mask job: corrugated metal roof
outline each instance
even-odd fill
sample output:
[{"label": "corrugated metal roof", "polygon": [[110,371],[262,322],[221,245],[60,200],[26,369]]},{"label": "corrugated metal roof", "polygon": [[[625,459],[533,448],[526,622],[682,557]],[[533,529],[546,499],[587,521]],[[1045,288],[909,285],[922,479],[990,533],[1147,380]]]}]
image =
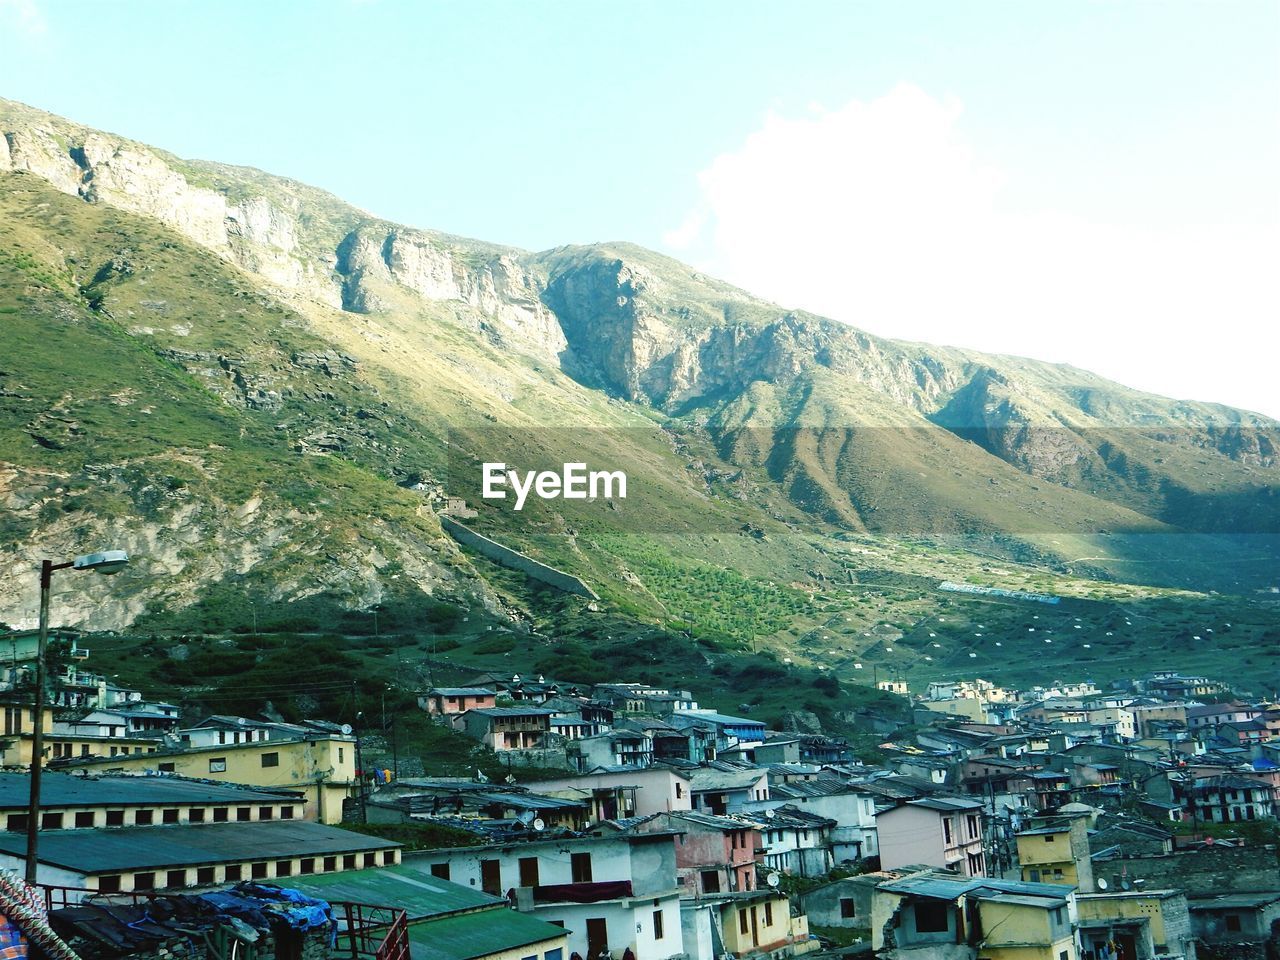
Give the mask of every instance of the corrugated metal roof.
[{"label": "corrugated metal roof", "polygon": [[[299,791],[282,790],[269,792],[260,788],[246,789],[223,783],[218,784],[177,777],[153,776],[118,776],[88,777],[45,771],[41,779],[41,807],[48,809],[107,806],[158,806],[168,804],[213,804],[276,803],[301,795]],[[0,810],[17,809],[27,810],[31,776],[26,773],[0,773]]]},{"label": "corrugated metal roof", "polygon": [[[397,847],[401,844],[316,823],[303,821],[272,821],[240,823],[154,826],[111,829],[91,829],[40,831],[39,861],[87,874],[109,873],[133,870],[331,854],[352,853]],[[0,831],[0,851],[17,856],[26,856],[26,835]]]},{"label": "corrugated metal roof", "polygon": [[409,930],[411,960],[468,960],[564,937],[566,929],[505,907],[496,909],[445,917],[411,925]]},{"label": "corrugated metal roof", "polygon": [[506,906],[506,900],[432,876],[427,865],[423,863],[398,865],[372,869],[290,878],[287,885],[318,898],[328,900],[342,900],[375,905],[394,905],[405,910],[410,921],[489,906]]}]

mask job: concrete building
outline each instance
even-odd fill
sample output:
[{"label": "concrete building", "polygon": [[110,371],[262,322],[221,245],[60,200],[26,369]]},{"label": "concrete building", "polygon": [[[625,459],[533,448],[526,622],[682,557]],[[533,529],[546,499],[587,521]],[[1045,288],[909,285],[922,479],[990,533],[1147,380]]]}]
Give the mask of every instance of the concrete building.
[{"label": "concrete building", "polygon": [[767,771],[757,769],[725,768],[711,766],[694,769],[688,772],[694,809],[719,816],[739,813],[749,809],[751,803],[770,800],[770,789]]},{"label": "concrete building", "polygon": [[918,864],[952,869],[967,877],[981,876],[985,870],[982,828],[982,804],[978,801],[947,797],[930,797],[911,801],[878,814],[877,827],[881,864],[883,870]]},{"label": "concrete building", "polygon": [[[41,831],[38,852],[37,882],[79,891],[120,892],[207,886],[251,880],[276,880],[301,875],[395,864],[399,859],[399,844],[317,823],[285,820],[263,820],[250,822],[207,823],[125,827],[118,829],[70,829]],[[26,834],[4,832],[0,834],[0,868],[23,872],[26,853]]]},{"label": "concrete building", "polygon": [[473,709],[453,717],[454,727],[483,743],[493,751],[541,749],[547,745],[547,738],[550,731],[550,721],[555,711],[531,706],[523,707],[498,707]]},{"label": "concrete building", "polygon": [[673,834],[617,832],[606,836],[550,839],[413,852],[406,857],[406,863],[440,878],[497,896],[509,896],[520,911],[562,926],[568,931],[568,948],[584,957],[597,956],[607,948],[618,958],[629,948],[638,960],[661,960],[684,953],[676,872],[675,838]]},{"label": "concrete building", "polygon": [[1078,955],[1072,927],[1074,892],[1061,886],[981,878],[960,879],[924,872],[888,881],[877,886],[873,903],[872,946],[884,960],[940,960],[979,960],[1077,960]]},{"label": "concrete building", "polygon": [[665,767],[652,767],[640,770],[595,769],[583,775],[526,783],[528,788],[544,795],[587,800],[590,822],[634,816],[645,817],[660,813],[693,809],[690,780],[683,774]]},{"label": "concrete building", "polygon": [[63,766],[68,772],[161,774],[169,773],[181,776],[268,788],[281,788],[301,791],[305,798],[305,818],[327,823],[340,823],[343,816],[343,802],[356,788],[354,737],[338,734],[316,734],[301,739],[230,744],[186,750],[161,750],[148,754],[95,759],[77,759]]},{"label": "concrete building", "polygon": [[1036,821],[1031,829],[1020,831],[1015,838],[1022,879],[1028,882],[1060,884],[1076,888],[1081,892],[1088,893],[1094,891],[1094,882],[1088,832],[1088,816],[1074,817],[1057,817],[1047,822]]},{"label": "concrete building", "polygon": [[1111,891],[1104,893],[1079,893],[1076,898],[1080,943],[1085,953],[1100,957],[1106,944],[1116,943],[1125,958],[1144,960],[1157,956],[1194,960],[1196,953],[1187,899],[1181,891],[1172,889],[1142,891]]},{"label": "concrete building", "polygon": [[792,915],[787,896],[771,889],[681,901],[681,914],[686,946],[690,960],[722,960],[725,956],[734,958],[761,957],[786,958],[822,949],[819,942],[809,934],[807,918],[803,914]]},{"label": "concrete building", "polygon": [[736,818],[721,817],[690,811],[676,813],[658,814],[635,827],[636,831],[678,833],[675,846],[677,873],[683,896],[696,897],[732,892],[751,891],[756,889],[757,864],[761,862],[761,834],[756,825]]},{"label": "concrete building", "polygon": [[451,715],[463,713],[468,710],[496,707],[496,691],[482,687],[459,687],[457,688],[433,688],[419,695],[418,700],[419,707],[432,715]]}]

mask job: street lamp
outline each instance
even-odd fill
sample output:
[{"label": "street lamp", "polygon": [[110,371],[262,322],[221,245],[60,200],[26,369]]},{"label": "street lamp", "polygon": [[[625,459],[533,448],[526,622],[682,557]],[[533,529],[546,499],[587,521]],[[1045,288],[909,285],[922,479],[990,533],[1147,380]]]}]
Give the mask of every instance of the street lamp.
[{"label": "street lamp", "polygon": [[49,605],[52,573],[57,570],[70,569],[108,574],[115,574],[129,562],[128,554],[122,550],[111,550],[77,557],[72,561],[57,563],[47,560],[42,561],[40,579],[39,635],[37,652],[33,717],[34,722],[30,779],[25,877],[28,884],[36,883],[38,838],[40,809],[40,789],[43,753],[43,717],[45,702],[46,665]]}]

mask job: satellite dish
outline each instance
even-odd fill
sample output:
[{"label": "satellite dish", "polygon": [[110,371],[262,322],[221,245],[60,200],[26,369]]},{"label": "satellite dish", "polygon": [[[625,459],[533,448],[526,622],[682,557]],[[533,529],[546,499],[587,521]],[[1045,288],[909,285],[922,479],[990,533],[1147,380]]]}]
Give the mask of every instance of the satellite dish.
[{"label": "satellite dish", "polygon": [[1132,889],[1132,882],[1125,878],[1121,878],[1120,885],[1123,890],[1128,891]]},{"label": "satellite dish", "polygon": [[533,831],[540,832],[546,829],[545,821],[540,818],[534,818],[531,824]]},{"label": "satellite dish", "polygon": [[537,819],[535,814],[531,811],[522,811],[515,816],[517,821],[526,827],[530,825]]},{"label": "satellite dish", "polygon": [[1104,878],[1097,878],[1097,885],[1100,890],[1105,891],[1109,888],[1109,882]]},{"label": "satellite dish", "polygon": [[344,735],[351,735],[353,729],[350,724],[344,724],[340,728],[341,733]]},{"label": "satellite dish", "polygon": [[765,812],[765,817],[768,819],[773,819],[776,815],[774,809],[767,809]]},{"label": "satellite dish", "polygon": [[780,882],[780,875],[776,872],[766,875],[766,882],[769,887],[776,889]]}]

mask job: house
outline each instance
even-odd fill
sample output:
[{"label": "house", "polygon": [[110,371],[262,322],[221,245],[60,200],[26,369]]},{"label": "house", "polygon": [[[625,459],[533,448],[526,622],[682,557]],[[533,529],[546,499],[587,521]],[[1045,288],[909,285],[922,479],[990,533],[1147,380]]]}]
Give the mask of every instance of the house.
[{"label": "house", "polygon": [[726,957],[736,958],[761,957],[788,958],[821,949],[820,942],[809,934],[807,918],[803,915],[793,915],[786,895],[773,890],[764,889],[749,892],[729,893],[697,900],[681,901],[681,919],[690,960],[722,960]]},{"label": "house", "polygon": [[1225,703],[1215,703],[1191,706],[1186,709],[1186,721],[1188,729],[1194,731],[1199,730],[1211,732],[1221,724],[1246,722],[1257,718],[1261,711],[1255,707],[1236,701]]},{"label": "house", "polygon": [[571,747],[572,762],[582,771],[602,767],[648,767],[653,761],[654,741],[645,733],[617,728],[603,733],[578,739]]},{"label": "house", "polygon": [[1195,958],[1196,952],[1187,898],[1182,891],[1174,889],[1155,889],[1139,891],[1111,891],[1104,893],[1077,893],[1076,900],[1080,943],[1086,957],[1102,957],[1107,944],[1116,944],[1122,957],[1142,960],[1162,956]]},{"label": "house", "polygon": [[1238,775],[1227,774],[1195,780],[1187,792],[1186,801],[1194,817],[1205,822],[1224,823],[1270,818],[1275,816],[1275,805],[1272,798],[1272,789],[1268,783]]},{"label": "house", "polygon": [[73,734],[89,734],[101,737],[160,735],[177,729],[181,721],[180,709],[173,704],[137,702],[124,706],[94,709],[78,720],[66,722],[55,727],[55,732]]},{"label": "house", "polygon": [[756,889],[757,864],[761,861],[762,843],[760,831],[756,824],[736,818],[721,817],[690,811],[658,814],[633,827],[637,831],[678,833],[675,846],[677,874],[683,888],[682,895],[695,897]]},{"label": "house", "polygon": [[354,793],[356,786],[354,738],[345,734],[315,733],[298,739],[241,743],[188,749],[167,748],[148,754],[100,758],[74,759],[61,767],[64,771],[89,773],[168,774],[260,787],[298,790],[305,796],[305,818],[327,823],[340,823],[343,816],[343,801]]},{"label": "house", "polygon": [[[198,823],[125,827],[99,830],[71,829],[41,830],[38,850],[37,881],[43,884],[104,893],[168,889],[238,882],[244,880],[269,880],[308,874],[393,864],[399,861],[399,844],[330,826],[297,820],[259,820],[250,822]],[[27,846],[26,833],[0,832],[0,869],[23,871]]]},{"label": "house", "polygon": [[405,911],[410,960],[562,960],[569,955],[566,929],[514,910],[507,900],[440,879],[404,863],[375,869],[300,877],[290,881],[290,887],[327,902],[340,902],[386,906]]},{"label": "house", "polygon": [[767,870],[803,877],[824,877],[835,865],[830,834],[837,826],[836,821],[788,804],[767,810],[758,821],[764,843],[764,865]]},{"label": "house", "polygon": [[871,928],[872,908],[876,887],[881,883],[907,875],[908,871],[879,871],[872,873],[844,878],[818,886],[800,895],[803,910],[812,925],[816,927],[832,927],[864,931],[869,938]]},{"label": "house", "polygon": [[981,876],[985,869],[982,830],[982,804],[975,800],[947,797],[930,797],[911,801],[877,815],[877,827],[881,867],[887,869],[917,864],[953,869],[965,877]]},{"label": "house", "polygon": [[595,697],[606,702],[619,712],[668,716],[677,711],[697,710],[698,706],[689,691],[652,687],[636,683],[598,684],[594,689]]},{"label": "house", "polygon": [[450,715],[462,713],[472,709],[491,708],[496,706],[496,691],[485,687],[458,687],[454,688],[433,688],[418,695],[418,706],[430,715]]},{"label": "house", "polygon": [[493,751],[540,749],[547,745],[547,737],[550,732],[550,720],[555,712],[542,707],[499,707],[471,709],[453,717],[454,728],[461,730],[469,736],[483,743]]},{"label": "house", "polygon": [[1088,831],[1088,818],[1084,816],[1056,817],[1030,829],[1019,831],[1014,837],[1023,881],[1065,885],[1076,888],[1081,892],[1093,892],[1094,886]]},{"label": "house", "polygon": [[[41,777],[41,830],[89,829],[139,826],[303,819],[305,813],[302,793],[284,790],[268,791],[173,777],[101,776],[75,776],[47,771]],[[0,831],[25,834],[29,815],[30,775],[26,773],[0,773]]]},{"label": "house", "polygon": [[704,766],[687,772],[695,810],[720,816],[742,812],[751,802],[769,800],[770,794],[767,770],[747,769],[730,767]]},{"label": "house", "polygon": [[692,797],[689,779],[682,773],[663,767],[651,767],[641,770],[599,768],[579,776],[533,782],[525,785],[531,789],[550,796],[581,798],[589,804],[589,819],[592,823],[632,816],[645,817],[658,813],[692,809]]},{"label": "house", "polygon": [[717,749],[724,749],[740,743],[763,743],[766,739],[766,725],[761,721],[735,717],[708,710],[683,710],[674,712],[671,716],[671,722],[678,726],[694,725],[709,729],[715,732]]},{"label": "house", "polygon": [[684,952],[676,871],[675,836],[670,833],[639,833],[627,831],[596,837],[572,837],[411,852],[404,862],[419,871],[497,896],[507,896],[521,912],[563,927],[568,932],[568,949],[590,959],[609,949],[618,958],[629,948],[638,960],[673,957]]},{"label": "house", "polygon": [[[53,719],[53,711],[47,709],[41,712],[43,743],[42,754],[45,764],[77,757],[101,757],[154,752],[161,742],[160,735],[133,735],[102,736],[94,732],[71,733],[60,731],[65,726]],[[34,710],[26,697],[6,692],[0,695],[0,707],[4,712],[4,739],[0,739],[0,767],[30,767],[34,743]]]},{"label": "house", "polygon": [[878,855],[875,802],[872,794],[840,777],[824,775],[815,779],[771,784],[771,800],[746,804],[746,812],[757,818],[771,809],[787,805],[811,815],[834,821],[828,835],[833,861],[838,864]]},{"label": "house", "polygon": [[1066,887],[986,878],[962,878],[925,872],[887,881],[876,887],[872,910],[872,944],[879,957],[891,960],[948,958],[952,960],[1078,960],[1071,919],[1075,893]]},{"label": "house", "polygon": [[[1192,931],[1194,936],[1210,947],[1210,955],[1217,955],[1216,947],[1235,946],[1234,956],[1273,956],[1280,945],[1280,891],[1256,893],[1224,893],[1213,896],[1189,898]],[[1242,944],[1266,945],[1269,949],[1258,949],[1246,952],[1239,949]]]}]

